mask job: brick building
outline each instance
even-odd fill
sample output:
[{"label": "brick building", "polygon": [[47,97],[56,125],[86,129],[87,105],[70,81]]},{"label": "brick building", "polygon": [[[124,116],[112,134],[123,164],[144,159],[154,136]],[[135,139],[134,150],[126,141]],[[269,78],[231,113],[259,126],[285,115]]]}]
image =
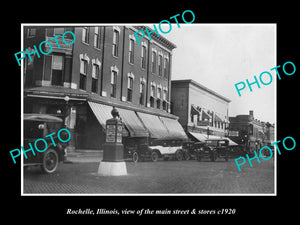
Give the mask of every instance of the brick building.
[{"label": "brick building", "polygon": [[[147,37],[141,39],[141,46],[136,43],[133,33],[146,27],[141,26],[104,26],[82,27],[72,26],[68,27],[24,26],[24,49],[32,49],[34,45],[38,46],[40,42],[47,40],[51,43],[51,47],[47,44],[42,45],[43,51],[48,53],[52,47],[51,53],[37,57],[37,54],[32,54],[32,62],[26,57],[24,61],[24,113],[45,113],[63,117],[66,125],[71,132],[72,138],[69,144],[73,149],[100,149],[105,139],[105,121],[111,117],[110,113],[113,105],[117,108],[125,125],[123,137],[147,137],[154,138],[171,136],[181,138],[186,138],[183,130],[172,131],[171,127],[179,127],[178,118],[170,113],[170,96],[172,51],[176,46],[162,36],[153,35],[151,40]],[[71,31],[75,34],[76,40],[71,46],[63,43],[61,36],[66,31]],[[72,36],[69,32],[64,36],[67,42],[72,42]],[[54,38],[56,35],[61,35],[57,39],[59,47]]]},{"label": "brick building", "polygon": [[270,124],[269,122],[264,122],[254,118],[254,113],[251,109],[248,115],[238,115],[234,117],[229,117],[230,123],[229,129],[233,135],[230,138],[240,145],[245,146],[246,149],[251,152],[259,150],[261,147],[269,145],[274,141],[274,124]]},{"label": "brick building", "polygon": [[203,141],[204,138],[209,138],[226,137],[227,128],[229,123],[228,112],[230,100],[200,84],[190,79],[185,80],[172,80],[171,84],[172,94],[171,92],[172,106],[172,113],[179,117],[179,121],[186,132],[192,135],[191,137],[196,136],[199,141]]}]

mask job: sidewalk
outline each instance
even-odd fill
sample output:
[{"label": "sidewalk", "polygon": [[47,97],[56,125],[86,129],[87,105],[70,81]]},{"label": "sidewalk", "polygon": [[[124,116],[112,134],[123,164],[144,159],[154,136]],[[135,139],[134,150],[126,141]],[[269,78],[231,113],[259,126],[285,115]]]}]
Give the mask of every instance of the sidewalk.
[{"label": "sidewalk", "polygon": [[67,161],[64,163],[84,163],[95,162],[99,162],[102,160],[103,156],[103,150],[84,150],[76,149],[75,152],[67,153]]}]

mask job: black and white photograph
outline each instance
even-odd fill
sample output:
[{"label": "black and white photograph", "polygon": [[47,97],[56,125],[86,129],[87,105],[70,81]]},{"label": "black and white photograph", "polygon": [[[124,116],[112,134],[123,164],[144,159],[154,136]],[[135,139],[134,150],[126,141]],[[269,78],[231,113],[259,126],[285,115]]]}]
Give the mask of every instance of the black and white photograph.
[{"label": "black and white photograph", "polygon": [[[152,4],[134,7],[132,1],[124,8],[115,4],[98,8],[95,3],[82,2],[76,11],[71,5],[60,7],[48,4],[36,11],[28,4],[21,10],[25,12],[3,19],[6,31],[4,67],[9,68],[3,74],[3,122],[5,166],[3,173],[9,178],[3,182],[8,199],[4,203],[11,206],[6,208],[3,214],[11,218],[17,216],[31,222],[43,221],[77,223],[82,219],[86,224],[94,220],[98,223],[111,222],[115,219],[144,222],[154,218],[155,223],[173,217],[179,221],[206,222],[215,223],[215,219],[225,222],[256,220],[262,223],[297,216],[297,207],[291,204],[296,197],[298,156],[296,143],[297,139],[297,89],[296,24],[291,4],[281,4],[279,11],[264,8],[262,4],[242,3],[228,10],[229,2],[224,7],[215,3],[213,8],[179,6],[175,3],[165,7]],[[288,7],[288,13],[282,13]]]},{"label": "black and white photograph", "polygon": [[[75,25],[47,24],[22,24],[24,47],[28,52],[22,63],[24,87],[23,91],[24,149],[31,142],[33,147],[27,151],[23,163],[22,189],[24,194],[90,194],[101,195],[112,194],[205,195],[252,195],[276,195],[275,157],[277,152],[271,144],[275,141],[276,117],[276,78],[276,73],[270,69],[276,67],[276,24],[180,24],[169,23],[156,25],[150,24],[143,25],[127,24],[105,25],[79,24]],[[294,68],[290,65],[286,65],[287,72]],[[23,51],[17,57],[22,58]]]}]

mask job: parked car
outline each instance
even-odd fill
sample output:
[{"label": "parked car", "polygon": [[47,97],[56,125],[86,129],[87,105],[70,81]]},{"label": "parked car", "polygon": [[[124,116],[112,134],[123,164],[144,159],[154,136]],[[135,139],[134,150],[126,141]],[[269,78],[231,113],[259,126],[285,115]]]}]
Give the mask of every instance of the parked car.
[{"label": "parked car", "polygon": [[157,140],[145,138],[130,138],[125,141],[124,146],[124,154],[125,158],[131,158],[135,162],[141,161],[148,160],[155,162],[162,158],[167,161],[167,160],[175,158],[177,160],[184,160],[184,153],[182,149],[182,141],[174,140]]},{"label": "parked car", "polygon": [[183,146],[184,159],[187,160],[194,159],[198,159],[198,154],[203,148],[205,144],[204,142],[200,142],[186,141],[187,142],[183,142],[182,146]]},{"label": "parked car", "polygon": [[[47,143],[47,148],[45,151],[41,152],[36,151],[35,154],[37,155],[31,155],[27,154],[27,158],[24,157],[24,167],[33,166],[40,166],[42,171],[49,174],[55,172],[58,167],[59,163],[65,159],[67,143],[63,143],[58,141],[57,134],[51,136],[56,144],[55,147],[50,137],[44,137],[54,132],[57,133],[58,130],[63,127],[63,119],[51,115],[43,114],[24,114],[24,149],[28,148],[30,142],[32,146],[36,139],[43,138]],[[43,147],[39,148],[43,150]]]},{"label": "parked car", "polygon": [[217,160],[219,158],[224,158],[226,162],[227,160],[228,162],[229,154],[229,141],[225,139],[208,139],[210,140],[206,140],[204,145],[197,151],[197,160],[200,161],[204,158],[208,158],[213,162]]}]

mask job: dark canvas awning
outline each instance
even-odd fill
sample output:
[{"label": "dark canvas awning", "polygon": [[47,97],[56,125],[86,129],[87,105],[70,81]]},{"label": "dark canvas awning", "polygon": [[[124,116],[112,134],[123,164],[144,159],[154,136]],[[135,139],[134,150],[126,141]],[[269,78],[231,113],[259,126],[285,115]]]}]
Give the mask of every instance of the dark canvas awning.
[{"label": "dark canvas awning", "polygon": [[200,115],[201,112],[193,105],[191,105],[191,114],[194,115]]},{"label": "dark canvas awning", "polygon": [[204,110],[202,110],[202,120],[208,119],[207,120],[211,119],[211,115],[210,115]]},{"label": "dark canvas awning", "polygon": [[137,114],[149,132],[151,138],[158,138],[165,139],[169,137],[169,133],[167,129],[158,116],[153,115],[139,112],[137,112]]},{"label": "dark canvas awning", "polygon": [[135,112],[130,110],[119,108],[117,108],[122,119],[122,120],[129,131],[131,137],[148,137],[149,135],[149,133],[145,128],[140,120],[137,116]]},{"label": "dark canvas awning", "polygon": [[188,139],[186,134],[182,127],[178,121],[174,119],[164,117],[160,117],[160,118],[168,130],[169,132],[169,137],[173,139],[177,139],[186,140]]}]

